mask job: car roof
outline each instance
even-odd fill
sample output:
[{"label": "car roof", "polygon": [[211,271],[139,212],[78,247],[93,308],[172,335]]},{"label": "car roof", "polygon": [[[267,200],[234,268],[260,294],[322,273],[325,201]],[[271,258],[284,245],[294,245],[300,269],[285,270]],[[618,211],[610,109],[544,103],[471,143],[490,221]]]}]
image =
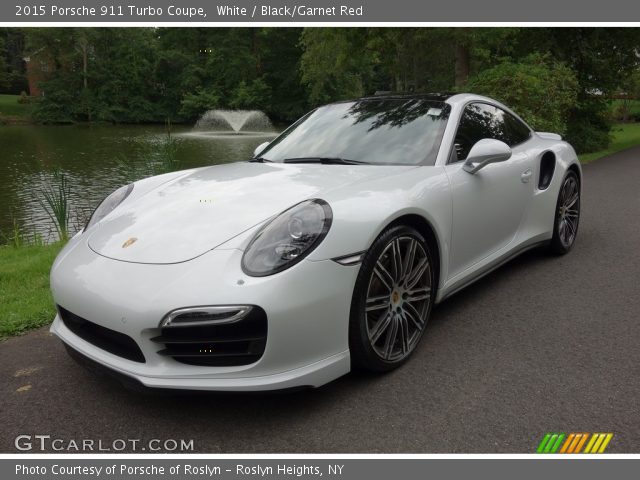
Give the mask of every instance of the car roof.
[{"label": "car roof", "polygon": [[501,103],[488,97],[471,93],[445,92],[421,93],[404,93],[388,92],[377,92],[376,94],[353,99],[343,100],[332,102],[328,105],[342,103],[368,101],[385,100],[410,100],[414,99],[445,103],[452,105],[462,103],[466,103],[470,101],[481,101],[493,103],[505,107]]},{"label": "car roof", "polygon": [[444,102],[456,94],[451,92],[431,93],[403,93],[381,92],[371,96],[366,96],[359,99],[365,101],[369,100],[390,99],[417,99]]},{"label": "car roof", "polygon": [[419,94],[411,93],[410,94],[404,93],[381,92],[373,95],[341,100],[331,102],[324,105],[333,105],[345,103],[350,103],[367,101],[390,100],[408,100],[417,99],[442,103],[444,103],[450,98],[457,95],[456,94],[450,93],[423,93]]},{"label": "car roof", "polygon": [[469,93],[444,92],[440,93],[405,93],[379,92],[377,94],[354,99],[338,101],[327,104],[332,105],[343,103],[367,101],[373,101],[382,99],[397,100],[407,100],[416,99],[442,103],[446,103],[452,107],[463,106],[470,102],[482,102],[492,104],[499,107],[513,115],[521,121],[531,129],[531,128],[520,116],[508,107],[495,99],[477,94]]},{"label": "car roof", "polygon": [[492,98],[477,94],[465,92],[445,92],[423,93],[400,93],[382,92],[374,95],[362,97],[358,100],[394,99],[419,99],[443,102],[453,104],[462,102],[465,103],[471,101],[486,101],[502,105],[500,102]]}]

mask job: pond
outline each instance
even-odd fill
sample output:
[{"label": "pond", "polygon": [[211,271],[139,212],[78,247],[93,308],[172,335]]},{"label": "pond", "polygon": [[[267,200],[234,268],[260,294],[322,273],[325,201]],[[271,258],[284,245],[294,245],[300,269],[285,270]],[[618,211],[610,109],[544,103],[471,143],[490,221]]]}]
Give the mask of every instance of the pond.
[{"label": "pond", "polygon": [[102,199],[117,187],[140,178],[165,171],[169,162],[170,169],[184,169],[250,159],[257,145],[274,137],[274,133],[236,134],[215,134],[193,131],[187,127],[173,128],[170,137],[162,126],[0,126],[0,244],[5,243],[17,229],[27,239],[40,238],[47,243],[56,239],[56,229],[44,205],[44,191],[53,188],[62,173],[70,188],[70,234],[80,230],[93,210]]}]

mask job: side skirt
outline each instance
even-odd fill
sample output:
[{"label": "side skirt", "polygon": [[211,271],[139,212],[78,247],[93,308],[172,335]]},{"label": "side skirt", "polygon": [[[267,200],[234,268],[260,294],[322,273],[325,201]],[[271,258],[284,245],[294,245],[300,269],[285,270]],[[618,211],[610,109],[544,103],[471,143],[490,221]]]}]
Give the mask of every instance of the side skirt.
[{"label": "side skirt", "polygon": [[437,300],[436,304],[437,304],[457,293],[473,283],[507,263],[516,257],[528,251],[539,247],[548,244],[550,240],[543,240],[519,248],[510,254],[487,266],[481,269],[470,277],[458,285],[449,290],[445,291],[444,295]]}]

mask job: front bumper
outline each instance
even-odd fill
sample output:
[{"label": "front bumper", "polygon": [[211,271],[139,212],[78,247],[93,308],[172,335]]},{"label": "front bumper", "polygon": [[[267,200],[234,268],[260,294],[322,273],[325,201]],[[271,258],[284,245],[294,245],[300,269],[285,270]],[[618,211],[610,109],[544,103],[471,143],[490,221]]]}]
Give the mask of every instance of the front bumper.
[{"label": "front bumper", "polygon": [[[69,346],[91,360],[149,387],[208,390],[269,390],[322,385],[348,372],[350,368],[348,345],[348,326],[351,298],[359,266],[344,266],[330,260],[318,261],[304,260],[286,271],[269,277],[256,278],[247,276],[239,269],[242,251],[234,249],[211,251],[191,261],[164,265],[128,263],[107,258],[94,253],[81,236],[73,239],[55,261],[51,275],[51,284],[54,301],[63,308],[96,324],[127,335],[135,341],[143,352],[146,362],[134,362],[108,352],[74,334],[57,315],[50,330]],[[150,339],[160,334],[159,322],[169,312],[183,306],[250,304],[261,306],[267,314],[268,332],[264,353],[258,361],[248,365],[216,367],[185,364],[157,353],[162,348]]]}]

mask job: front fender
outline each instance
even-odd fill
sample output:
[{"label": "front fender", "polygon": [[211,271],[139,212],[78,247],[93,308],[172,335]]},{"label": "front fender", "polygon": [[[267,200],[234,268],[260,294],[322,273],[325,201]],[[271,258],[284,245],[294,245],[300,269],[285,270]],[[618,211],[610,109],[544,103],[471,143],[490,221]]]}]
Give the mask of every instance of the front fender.
[{"label": "front fender", "polygon": [[327,236],[320,246],[309,255],[309,260],[318,261],[339,257],[367,250],[378,236],[392,223],[405,215],[417,215],[425,219],[432,228],[439,246],[441,273],[447,273],[451,229],[452,211],[452,199],[449,181],[442,167],[424,166],[408,171],[396,176],[368,181],[363,185],[351,185],[349,191],[343,190],[333,192],[324,198],[330,205],[333,211],[333,224]]}]

